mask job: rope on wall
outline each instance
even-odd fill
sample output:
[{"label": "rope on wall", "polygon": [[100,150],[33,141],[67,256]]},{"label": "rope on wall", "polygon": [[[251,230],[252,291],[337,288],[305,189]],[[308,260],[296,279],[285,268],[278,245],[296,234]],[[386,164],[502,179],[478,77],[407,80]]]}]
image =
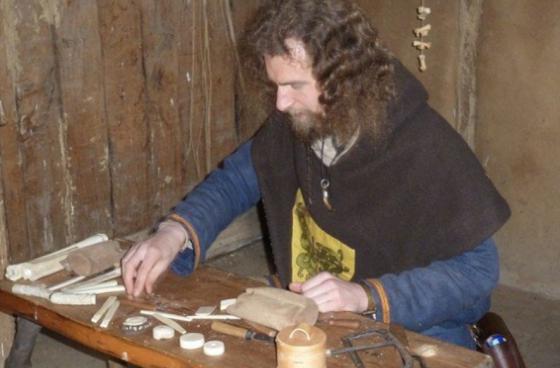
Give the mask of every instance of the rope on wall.
[{"label": "rope on wall", "polygon": [[426,20],[431,13],[431,9],[425,6],[424,0],[422,0],[421,5],[417,9],[417,17],[421,22],[421,26],[412,30],[417,39],[413,41],[412,46],[419,50],[418,61],[419,65],[419,69],[422,73],[427,70],[427,64],[425,50],[429,50],[433,44],[430,42],[426,42],[424,38],[428,36],[428,35],[431,30],[431,24],[425,24]]}]

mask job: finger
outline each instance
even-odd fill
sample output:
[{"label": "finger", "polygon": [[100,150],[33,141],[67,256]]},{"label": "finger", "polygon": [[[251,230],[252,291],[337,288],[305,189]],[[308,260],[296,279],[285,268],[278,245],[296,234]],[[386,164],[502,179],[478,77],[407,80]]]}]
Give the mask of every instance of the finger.
[{"label": "finger", "polygon": [[297,283],[293,282],[289,284],[289,288],[292,292],[301,293],[302,291],[302,283]]},{"label": "finger", "polygon": [[137,297],[141,295],[145,287],[146,278],[158,260],[160,256],[158,252],[147,252],[144,257],[143,261],[137,270],[135,282],[134,281],[133,295]]},{"label": "finger", "polygon": [[127,262],[133,257],[137,250],[140,245],[141,244],[135,244],[135,245],[131,247],[127,250],[125,254],[122,258],[122,262],[125,263]]},{"label": "finger", "polygon": [[156,282],[160,277],[167,269],[169,265],[168,262],[164,261],[158,261],[154,266],[149,272],[146,278],[145,287],[146,292],[150,294],[153,292],[154,286]]},{"label": "finger", "polygon": [[333,278],[328,278],[320,283],[310,287],[304,284],[302,287],[303,291],[303,295],[310,298],[314,298],[319,296],[323,294],[332,293],[336,291],[340,286],[340,280]]},{"label": "finger", "polygon": [[305,292],[316,287],[317,287],[322,284],[327,280],[335,278],[336,277],[327,272],[322,272],[307,280],[302,286],[302,291]]},{"label": "finger", "polygon": [[310,298],[315,302],[320,312],[322,313],[341,310],[337,307],[337,303],[333,296],[331,292],[326,292],[314,296]]},{"label": "finger", "polygon": [[142,260],[141,252],[138,252],[138,247],[131,252],[130,251],[131,257],[122,260],[122,276],[125,287],[128,293],[131,294],[134,286],[134,278],[136,277],[137,269],[140,264]]}]

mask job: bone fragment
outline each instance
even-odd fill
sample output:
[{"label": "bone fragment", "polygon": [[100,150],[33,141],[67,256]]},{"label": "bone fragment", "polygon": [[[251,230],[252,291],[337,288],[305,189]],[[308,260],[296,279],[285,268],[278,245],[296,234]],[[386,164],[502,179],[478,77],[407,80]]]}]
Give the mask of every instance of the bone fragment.
[{"label": "bone fragment", "polygon": [[427,24],[423,26],[415,29],[414,28],[414,33],[416,36],[417,37],[424,37],[428,36],[429,33],[432,27],[431,28],[431,24]]},{"label": "bone fragment", "polygon": [[219,307],[220,311],[224,311],[225,310],[231,305],[235,304],[237,300],[236,298],[232,298],[228,299],[224,299],[220,301],[220,305]]},{"label": "bone fragment", "polygon": [[96,305],[96,294],[79,294],[63,292],[55,292],[50,296],[50,300],[53,304],[76,305]]},{"label": "bone fragment", "polygon": [[216,308],[215,306],[200,306],[195,313],[196,316],[207,316],[212,314]]},{"label": "bone fragment", "polygon": [[100,325],[101,328],[107,328],[111,322],[118,308],[119,308],[120,303],[117,299],[117,301],[113,302],[106,313]]},{"label": "bone fragment", "polygon": [[48,290],[51,291],[55,291],[57,290],[62,289],[70,285],[72,285],[78,282],[79,282],[85,278],[84,276],[77,276],[75,277],[70,279],[54,285],[49,287]]},{"label": "bone fragment", "polygon": [[22,278],[26,280],[34,281],[40,278],[62,270],[63,268],[61,263],[73,250],[86,247],[109,239],[106,234],[97,234],[93,236],[71,245],[65,248],[37,258],[30,261],[8,266],[6,270],[6,277],[12,281],[16,281]]},{"label": "bone fragment", "polygon": [[194,320],[239,320],[240,318],[236,316],[223,314],[224,315],[195,316],[197,315],[179,315],[150,310],[140,310],[140,314],[152,316],[155,314],[166,317],[173,320],[191,322]]},{"label": "bone fragment", "polygon": [[46,299],[48,300],[51,293],[48,289],[43,286],[35,285],[17,284],[12,285],[12,292],[16,294],[36,297]]},{"label": "bone fragment", "polygon": [[419,50],[423,50],[430,49],[432,45],[432,43],[431,42],[427,42],[416,40],[414,41],[413,41],[412,45]]},{"label": "bone fragment", "polygon": [[71,290],[71,292],[75,292],[75,293],[84,291],[92,289],[96,289],[99,288],[117,286],[119,282],[115,280],[111,280],[94,285],[90,285],[71,287],[67,287],[62,290],[67,291]]},{"label": "bone fragment", "polygon": [[418,55],[419,66],[419,70],[423,72],[427,70],[426,55],[422,54]]},{"label": "bone fragment", "polygon": [[95,325],[102,317],[117,299],[116,296],[112,296],[106,299],[106,300],[99,310],[92,316],[91,320]]},{"label": "bone fragment", "polygon": [[417,8],[417,18],[421,20],[425,20],[431,13],[431,8],[423,6],[421,6]]},{"label": "bone fragment", "polygon": [[177,331],[178,333],[183,334],[187,333],[187,331],[181,326],[176,322],[171,319],[164,316],[158,313],[155,313],[151,316],[158,320],[164,324]]},{"label": "bone fragment", "polygon": [[90,279],[88,279],[78,284],[73,285],[69,290],[72,290],[72,292],[77,289],[82,289],[88,287],[94,286],[103,282],[117,278],[121,276],[121,270],[120,266],[116,266],[116,267],[108,271]]},{"label": "bone fragment", "polygon": [[72,293],[79,294],[98,294],[113,293],[117,293],[121,294],[125,292],[125,287],[122,285],[119,285],[115,286],[111,286],[99,287],[77,290],[73,290]]}]

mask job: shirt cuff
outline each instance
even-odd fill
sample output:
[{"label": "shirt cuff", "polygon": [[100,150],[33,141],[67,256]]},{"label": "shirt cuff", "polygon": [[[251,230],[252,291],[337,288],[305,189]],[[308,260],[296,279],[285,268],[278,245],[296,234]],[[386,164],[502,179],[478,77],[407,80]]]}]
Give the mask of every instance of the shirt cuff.
[{"label": "shirt cuff", "polygon": [[[201,253],[200,243],[198,236],[193,227],[190,223],[182,217],[177,214],[173,213],[167,216],[166,221],[170,220],[179,223],[187,233],[189,241],[191,247],[194,251],[194,265],[193,270],[196,269],[200,261]],[[188,245],[180,250],[183,251],[189,249],[189,245]]]},{"label": "shirt cuff", "polygon": [[368,287],[371,293],[374,303],[376,307],[376,312],[375,319],[383,322],[387,324],[391,323],[391,314],[390,305],[387,293],[382,283],[379,279],[372,279],[363,279],[362,283]]}]

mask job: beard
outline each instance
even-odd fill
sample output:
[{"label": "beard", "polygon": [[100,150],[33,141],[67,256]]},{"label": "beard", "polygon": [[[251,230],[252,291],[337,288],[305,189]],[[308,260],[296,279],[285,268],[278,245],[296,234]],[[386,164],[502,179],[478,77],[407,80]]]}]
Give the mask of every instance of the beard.
[{"label": "beard", "polygon": [[322,137],[328,133],[328,125],[324,115],[325,114],[312,112],[308,110],[298,111],[287,111],[290,127],[297,138],[304,143],[309,144]]},{"label": "beard", "polygon": [[289,118],[289,125],[296,138],[305,144],[312,145],[316,140],[331,137],[340,145],[345,145],[358,130],[369,136],[373,145],[376,150],[383,149],[387,143],[392,129],[382,115],[375,116],[370,110],[368,115],[360,114],[358,109],[354,108],[342,108],[333,110],[326,114],[322,112],[318,113],[307,110],[289,110],[285,113]]},{"label": "beard", "polygon": [[352,135],[358,127],[353,120],[348,119],[349,117],[345,116],[341,119],[335,119],[332,116],[328,118],[324,113],[318,113],[307,110],[293,111],[287,111],[290,126],[297,139],[306,144],[310,145],[319,139],[328,137],[332,137],[341,144],[344,144]]}]

